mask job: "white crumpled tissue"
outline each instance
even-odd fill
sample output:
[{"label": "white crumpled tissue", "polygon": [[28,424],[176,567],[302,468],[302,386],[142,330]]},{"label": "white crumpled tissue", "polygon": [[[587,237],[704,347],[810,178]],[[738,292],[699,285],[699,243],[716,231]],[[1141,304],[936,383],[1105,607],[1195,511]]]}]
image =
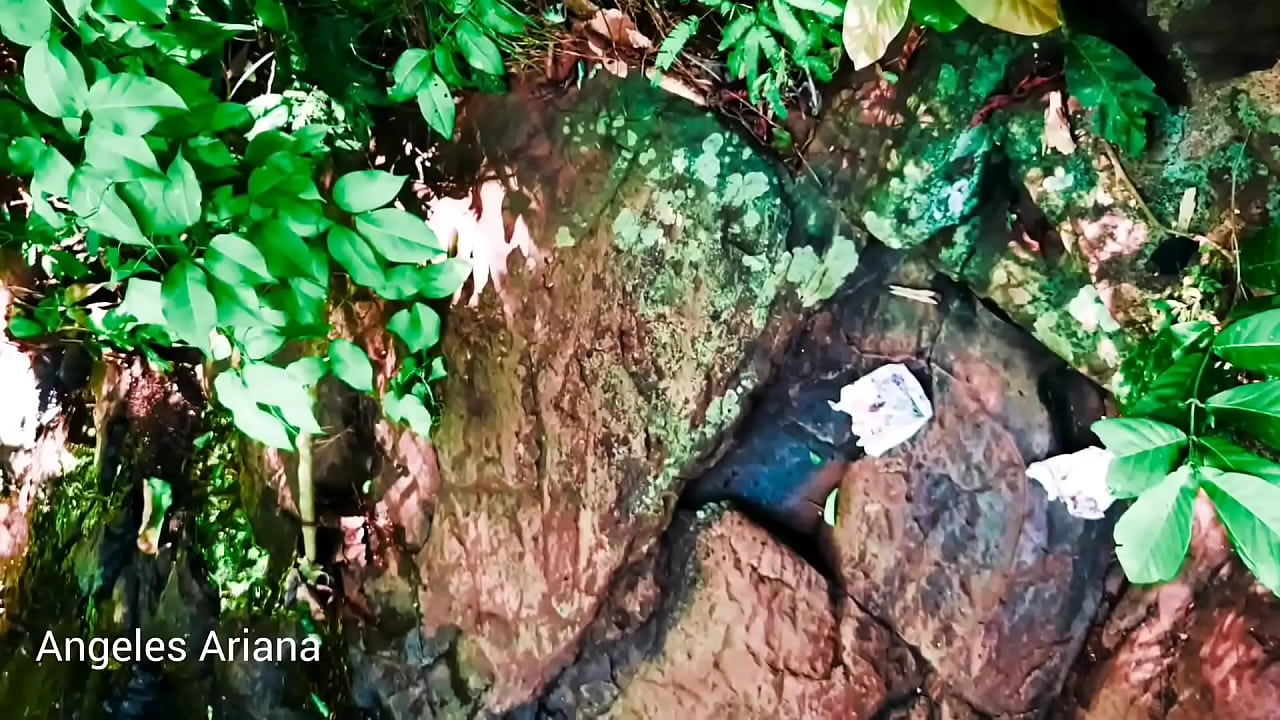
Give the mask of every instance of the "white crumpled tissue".
[{"label": "white crumpled tissue", "polygon": [[1077,452],[1056,456],[1029,465],[1025,474],[1040,483],[1045,489],[1050,500],[1062,500],[1067,506],[1069,513],[1074,516],[1087,519],[1102,519],[1106,511],[1115,500],[1107,487],[1107,475],[1113,455],[1107,450],[1097,447],[1089,447]]},{"label": "white crumpled tissue", "polygon": [[852,432],[858,439],[858,443],[870,457],[878,457],[912,437],[933,417],[933,409],[920,384],[904,364],[888,364],[878,368],[841,389],[839,402],[828,402],[832,409],[849,415],[852,420]]}]

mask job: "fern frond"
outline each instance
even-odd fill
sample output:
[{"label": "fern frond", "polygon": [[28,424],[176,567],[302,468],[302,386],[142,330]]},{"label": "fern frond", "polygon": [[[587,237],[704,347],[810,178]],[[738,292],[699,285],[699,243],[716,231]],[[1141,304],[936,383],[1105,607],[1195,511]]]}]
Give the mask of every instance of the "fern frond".
[{"label": "fern frond", "polygon": [[677,24],[661,43],[656,58],[655,65],[661,72],[669,70],[692,37],[698,30],[700,22],[700,16],[691,16]]}]

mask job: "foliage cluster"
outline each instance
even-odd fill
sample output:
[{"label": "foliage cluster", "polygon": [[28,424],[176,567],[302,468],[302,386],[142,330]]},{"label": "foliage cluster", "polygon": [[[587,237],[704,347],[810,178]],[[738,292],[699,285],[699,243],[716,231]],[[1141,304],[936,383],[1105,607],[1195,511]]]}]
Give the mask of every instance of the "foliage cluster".
[{"label": "foliage cluster", "polygon": [[[1114,528],[1118,557],[1130,580],[1141,583],[1167,582],[1177,576],[1189,548],[1196,497],[1202,491],[1211,499],[1237,553],[1263,585],[1280,595],[1280,465],[1267,457],[1280,452],[1280,303],[1269,293],[1238,307],[1220,330],[1208,322],[1184,322],[1170,326],[1158,334],[1147,372],[1138,380],[1139,390],[1122,417],[1098,421],[1093,430],[1115,457],[1108,474],[1108,486],[1118,498],[1136,498]],[[1274,227],[1251,239],[1241,259],[1242,275],[1254,291],[1280,292],[1280,276],[1273,271],[1280,262],[1280,227]]]},{"label": "foliage cluster", "polygon": [[[229,40],[257,30],[275,17],[251,15],[241,23],[212,21],[195,5],[170,4],[169,0],[67,0],[54,5],[44,0],[13,0],[0,5],[0,30],[11,43],[25,47],[21,74],[0,106],[8,148],[6,170],[28,181],[31,211],[24,230],[13,239],[59,288],[9,325],[14,336],[28,338],[68,333],[101,346],[141,352],[161,363],[159,347],[190,347],[221,370],[214,379],[215,396],[245,433],[269,446],[292,450],[301,436],[322,433],[314,414],[314,386],[330,374],[363,393],[375,394],[373,368],[364,350],[345,340],[330,340],[329,302],[362,291],[403,305],[387,325],[404,346],[402,370],[381,396],[388,416],[426,434],[431,426],[429,382],[444,374],[439,358],[428,354],[439,339],[441,320],[427,301],[452,295],[470,274],[467,261],[452,259],[424,221],[392,205],[407,179],[371,169],[349,173],[329,182],[331,125],[312,123],[289,131],[269,105],[231,102],[218,96],[222,62]],[[474,36],[475,21],[460,16],[455,24],[456,44],[441,46],[501,67],[494,48]],[[310,349],[298,360],[283,362],[299,348]]]}]

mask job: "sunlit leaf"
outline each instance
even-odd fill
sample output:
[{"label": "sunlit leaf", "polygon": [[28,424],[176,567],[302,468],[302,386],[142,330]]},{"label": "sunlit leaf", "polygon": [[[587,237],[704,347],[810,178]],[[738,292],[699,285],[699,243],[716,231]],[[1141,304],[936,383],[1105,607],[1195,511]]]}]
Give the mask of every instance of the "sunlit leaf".
[{"label": "sunlit leaf", "polygon": [[1182,565],[1189,547],[1198,484],[1190,467],[1184,466],[1170,473],[1140,495],[1119,520],[1114,529],[1117,557],[1128,579],[1133,583],[1146,584],[1170,581],[1176,577]]},{"label": "sunlit leaf", "polygon": [[418,289],[422,297],[433,299],[449,297],[456,293],[470,275],[472,271],[472,264],[470,260],[459,258],[452,258],[429,265],[420,271],[420,283]]},{"label": "sunlit leaf", "polygon": [[216,303],[207,286],[204,271],[192,262],[181,262],[167,272],[162,285],[162,308],[166,329],[175,337],[206,352],[210,353],[210,333],[215,329],[217,321]]},{"label": "sunlit leaf", "polygon": [[415,432],[424,437],[428,437],[432,426],[432,417],[430,412],[419,398],[411,394],[400,395],[389,393],[384,398],[384,411],[391,420],[407,424]]},{"label": "sunlit leaf", "polygon": [[427,51],[420,48],[409,48],[403,52],[397,60],[392,69],[393,86],[388,92],[389,99],[398,102],[403,102],[416,96],[432,74],[432,55]]},{"label": "sunlit leaf", "polygon": [[408,178],[377,170],[366,170],[347,173],[337,180],[333,189],[333,198],[338,207],[352,214],[368,212],[384,206],[393,201]]},{"label": "sunlit leaf", "polygon": [[47,39],[32,47],[25,56],[23,68],[23,86],[32,102],[41,112],[54,118],[80,118],[87,106],[88,88],[82,66],[75,56],[58,41]]},{"label": "sunlit leaf", "polygon": [[430,261],[444,253],[444,248],[433,232],[422,219],[402,210],[387,208],[355,216],[356,230],[367,240],[378,253],[391,262],[409,263],[413,264]]},{"label": "sunlit leaf", "polygon": [[1008,32],[1024,35],[1039,35],[1048,32],[1062,25],[1058,0],[956,0],[959,5],[971,15],[983,23]]},{"label": "sunlit leaf", "polygon": [[1262,478],[1276,485],[1280,485],[1280,464],[1262,457],[1224,438],[1214,436],[1197,438],[1197,445],[1201,450],[1205,463],[1222,470],[1247,474]]},{"label": "sunlit leaf", "polygon": [[1249,474],[1219,472],[1208,468],[1204,473],[1206,492],[1214,503],[1218,516],[1226,530],[1238,555],[1258,580],[1274,594],[1280,595],[1280,486]]},{"label": "sunlit leaf", "polygon": [[273,279],[262,253],[255,245],[242,237],[231,234],[222,234],[213,238],[204,258],[204,264],[210,274],[231,285],[255,285],[271,282]]},{"label": "sunlit leaf", "polygon": [[365,351],[355,344],[343,339],[337,339],[330,342],[329,353],[329,365],[332,370],[333,375],[344,382],[355,390],[368,393],[373,391],[373,368]]},{"label": "sunlit leaf", "polygon": [[958,28],[970,15],[954,0],[911,0],[910,11],[912,18],[924,26],[942,33],[949,33]]},{"label": "sunlit leaf", "polygon": [[1271,310],[1247,317],[1228,326],[1219,334],[1214,344],[1214,351],[1221,357],[1242,370],[1272,375],[1280,374],[1280,310]]},{"label": "sunlit leaf", "polygon": [[335,226],[328,231],[327,244],[329,252],[355,283],[364,287],[379,288],[386,280],[381,262],[365,240],[357,233],[344,226]]},{"label": "sunlit leaf", "polygon": [[485,33],[482,28],[469,19],[464,18],[455,27],[455,35],[457,46],[470,66],[482,72],[492,75],[504,75],[504,68],[500,51],[496,44]]},{"label": "sunlit leaf", "polygon": [[52,24],[52,10],[46,0],[0,0],[0,31],[6,39],[23,46],[35,46],[49,36]]},{"label": "sunlit leaf", "polygon": [[909,0],[849,0],[846,5],[843,23],[842,36],[845,50],[851,59],[855,70],[870,66],[883,56],[889,45],[905,26],[908,15]]},{"label": "sunlit leaf", "polygon": [[455,130],[456,108],[452,92],[442,77],[433,73],[417,95],[417,100],[421,113],[430,127],[446,139],[452,139]]},{"label": "sunlit leaf", "polygon": [[118,134],[142,136],[149,132],[165,117],[175,112],[188,109],[186,104],[172,88],[157,79],[141,75],[125,74],[113,74],[96,81],[89,90],[87,108],[96,123],[100,123]]},{"label": "sunlit leaf", "polygon": [[428,305],[417,303],[396,313],[389,321],[387,326],[389,330],[401,338],[411,352],[419,352],[436,344],[440,338],[441,322],[439,316]]},{"label": "sunlit leaf", "polygon": [[1280,380],[1239,386],[1213,395],[1205,402],[1216,422],[1229,423],[1233,426],[1268,443],[1273,448],[1280,449]]},{"label": "sunlit leaf", "polygon": [[1128,418],[1110,418],[1093,423],[1092,430],[1114,456],[1108,472],[1108,487],[1114,495],[1121,498],[1133,497],[1142,494],[1172,471],[1181,458],[1187,446],[1187,435],[1178,428],[1152,420]]}]

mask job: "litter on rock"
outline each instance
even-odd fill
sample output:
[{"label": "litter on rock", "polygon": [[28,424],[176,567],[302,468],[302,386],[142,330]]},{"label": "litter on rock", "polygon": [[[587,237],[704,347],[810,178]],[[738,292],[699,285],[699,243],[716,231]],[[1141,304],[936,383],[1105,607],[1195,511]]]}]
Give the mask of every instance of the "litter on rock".
[{"label": "litter on rock", "polygon": [[1068,512],[1074,516],[1087,519],[1101,519],[1115,499],[1108,490],[1107,475],[1113,455],[1103,448],[1089,447],[1077,452],[1053,457],[1032,464],[1025,470],[1028,477],[1037,481],[1044,487],[1051,501],[1062,500],[1067,506]]},{"label": "litter on rock", "polygon": [[841,389],[838,402],[829,402],[832,409],[849,415],[852,420],[852,432],[858,439],[858,444],[870,457],[878,457],[912,437],[933,417],[933,409],[919,382],[904,364],[889,364],[880,367]]}]

